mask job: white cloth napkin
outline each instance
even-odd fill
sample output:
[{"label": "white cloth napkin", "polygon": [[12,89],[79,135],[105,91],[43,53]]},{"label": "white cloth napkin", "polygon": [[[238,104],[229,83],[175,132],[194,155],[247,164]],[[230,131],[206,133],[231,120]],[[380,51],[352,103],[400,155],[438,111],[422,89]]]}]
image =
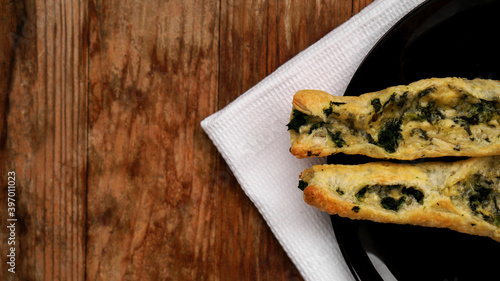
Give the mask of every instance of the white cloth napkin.
[{"label": "white cloth napkin", "polygon": [[233,172],[241,187],[256,206],[285,250],[306,280],[354,280],[344,260],[337,243],[331,224],[329,216],[304,203],[301,190],[297,189],[299,174],[305,169],[315,164],[324,163],[325,158],[297,159],[289,153],[290,143],[286,125],[290,117],[292,97],[296,91],[303,89],[320,89],[335,95],[342,95],[356,69],[369,51],[385,32],[404,15],[423,1],[419,0],[377,0],[346,22],[332,31],[323,38],[296,56],[223,109],[202,121],[201,125],[213,142]]}]

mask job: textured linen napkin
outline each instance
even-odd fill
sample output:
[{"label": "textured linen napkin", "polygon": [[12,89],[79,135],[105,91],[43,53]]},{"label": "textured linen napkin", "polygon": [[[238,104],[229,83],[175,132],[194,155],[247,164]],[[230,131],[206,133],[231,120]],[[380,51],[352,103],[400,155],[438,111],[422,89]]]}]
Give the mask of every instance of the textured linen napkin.
[{"label": "textured linen napkin", "polygon": [[200,123],[202,127],[218,149],[233,172],[241,187],[256,206],[285,250],[306,280],[354,280],[344,260],[337,243],[328,214],[319,211],[305,203],[302,198],[302,191],[297,188],[300,173],[309,166],[326,162],[324,158],[297,159],[289,153],[290,141],[286,125],[289,120],[294,92],[303,89],[316,89],[325,91],[335,95],[342,95],[355,71],[365,56],[381,36],[402,17],[423,1],[419,0],[377,0],[339,27],[280,67],[274,72],[220,111],[208,117]]}]

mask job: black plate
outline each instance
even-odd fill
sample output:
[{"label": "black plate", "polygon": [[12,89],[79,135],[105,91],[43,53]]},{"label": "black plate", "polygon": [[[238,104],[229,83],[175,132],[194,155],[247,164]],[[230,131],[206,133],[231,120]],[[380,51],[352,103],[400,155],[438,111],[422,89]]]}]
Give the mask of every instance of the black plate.
[{"label": "black plate", "polygon": [[[378,42],[365,59],[353,77],[344,95],[356,95],[379,90],[396,85],[407,84],[420,79],[434,77],[453,77],[500,79],[500,1],[484,0],[437,0],[425,2],[403,18]],[[385,273],[377,271],[367,253],[378,258],[397,280],[455,281],[500,280],[500,244],[488,238],[472,236],[455,232],[450,230],[401,225],[381,224],[365,221],[354,221],[336,216],[331,216],[337,240],[344,256],[355,278],[361,281],[384,280]],[[328,157],[328,163],[344,163],[357,164],[371,160],[364,157],[340,155]]]}]

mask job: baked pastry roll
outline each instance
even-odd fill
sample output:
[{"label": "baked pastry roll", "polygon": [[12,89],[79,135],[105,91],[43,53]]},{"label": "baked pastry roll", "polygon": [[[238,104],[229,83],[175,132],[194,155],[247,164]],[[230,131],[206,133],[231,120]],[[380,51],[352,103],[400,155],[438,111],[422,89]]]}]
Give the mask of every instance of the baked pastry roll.
[{"label": "baked pastry roll", "polygon": [[386,162],[375,162],[358,165],[317,165],[302,172],[299,186],[304,192],[303,197],[307,203],[323,211],[354,219],[368,220],[385,223],[408,224],[431,227],[448,228],[459,232],[490,237],[500,243],[500,156],[470,158],[455,162],[430,162],[415,164],[398,164]]},{"label": "baked pastry roll", "polygon": [[478,79],[470,80],[458,78],[432,78],[415,82],[408,85],[391,87],[381,91],[364,94],[358,97],[350,96],[334,96],[322,91],[312,90],[303,90],[296,93],[293,99],[293,109],[288,127],[291,138],[290,152],[297,157],[325,156],[338,153],[366,155],[375,158],[386,158],[406,160],[428,157],[455,156],[483,156],[500,154],[500,81]]}]

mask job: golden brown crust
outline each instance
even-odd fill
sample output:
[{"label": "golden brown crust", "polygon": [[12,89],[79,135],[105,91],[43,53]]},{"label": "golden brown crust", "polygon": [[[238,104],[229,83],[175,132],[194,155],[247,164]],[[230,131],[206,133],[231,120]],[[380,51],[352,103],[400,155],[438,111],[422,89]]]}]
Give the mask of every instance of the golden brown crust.
[{"label": "golden brown crust", "polygon": [[361,154],[376,158],[411,160],[430,157],[453,156],[487,156],[500,154],[500,81],[477,79],[471,80],[456,78],[432,78],[418,81],[405,86],[394,86],[378,92],[367,93],[358,97],[344,96],[333,96],[323,91],[303,90],[296,93],[293,100],[292,121],[296,112],[305,114],[307,121],[295,126],[289,126],[291,141],[290,152],[298,158],[317,156],[326,156],[341,152],[347,154]]},{"label": "golden brown crust", "polygon": [[[500,213],[496,206],[500,193],[500,173],[497,168],[500,164],[500,157],[481,157],[461,161],[454,163],[427,163],[413,164],[373,163],[354,166],[344,165],[318,165],[304,171],[300,178],[308,184],[304,191],[304,198],[305,202],[323,211],[354,219],[369,220],[384,223],[409,224],[431,227],[448,228],[459,232],[489,237],[500,242]],[[397,188],[388,189],[392,191],[382,196],[381,187],[378,191],[369,192],[359,200],[356,196],[362,188],[368,186],[380,187],[380,186],[405,188],[410,186],[425,194],[421,203],[406,193],[398,193]],[[385,208],[381,203],[383,196],[395,197],[404,195],[406,199],[398,211]],[[478,186],[490,190],[487,196],[478,201],[474,201],[478,194]],[[471,206],[479,201],[483,202],[473,210]]]}]

